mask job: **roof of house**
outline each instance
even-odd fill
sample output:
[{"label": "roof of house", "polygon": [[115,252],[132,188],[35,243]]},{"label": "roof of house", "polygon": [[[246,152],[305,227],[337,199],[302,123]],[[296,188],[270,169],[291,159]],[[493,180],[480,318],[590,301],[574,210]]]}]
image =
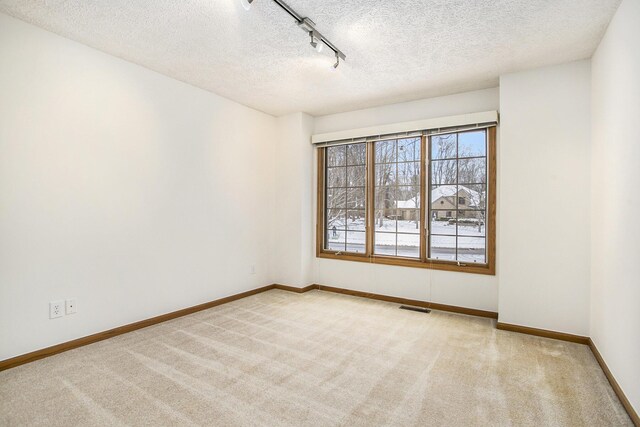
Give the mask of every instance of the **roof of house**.
[{"label": "roof of house", "polygon": [[[471,205],[480,205],[480,193],[465,186],[461,185],[442,185],[432,189],[431,197],[434,202],[443,197],[453,197],[460,191],[466,192],[471,202]],[[403,201],[396,201],[396,208],[403,209],[415,209],[420,207],[416,196],[410,199]]]},{"label": "roof of house", "polygon": [[463,185],[455,185],[452,184],[448,185],[442,185],[434,188],[431,192],[431,197],[433,201],[437,201],[439,199],[443,197],[452,197],[456,195],[460,191],[465,192],[468,196],[470,198],[471,204],[476,205],[480,204],[480,193],[467,187]]},{"label": "roof of house", "polygon": [[411,198],[411,199],[403,201],[396,201],[396,208],[403,209],[415,209],[419,208],[419,202],[416,197]]}]

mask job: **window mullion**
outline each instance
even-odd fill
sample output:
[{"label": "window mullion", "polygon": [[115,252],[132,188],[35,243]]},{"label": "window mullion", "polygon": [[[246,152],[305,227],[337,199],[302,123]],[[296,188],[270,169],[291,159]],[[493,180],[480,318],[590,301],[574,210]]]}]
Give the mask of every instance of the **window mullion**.
[{"label": "window mullion", "polygon": [[459,142],[460,134],[456,134],[456,167],[455,198],[455,228],[456,232],[455,237],[455,261],[459,263],[459,256],[458,252],[459,248],[459,209],[459,196],[460,189],[459,180],[459,168],[460,162],[459,155],[460,157],[459,148]]},{"label": "window mullion", "polygon": [[317,191],[316,234],[316,257],[325,249],[325,238],[326,230],[325,219],[326,211],[325,200],[326,196],[325,171],[325,148],[320,148],[317,153],[317,184],[318,186]]},{"label": "window mullion", "polygon": [[375,213],[374,206],[375,201],[374,198],[374,169],[375,171],[374,157],[373,142],[367,142],[366,145],[366,208],[366,224],[365,229],[366,237],[365,242],[366,240],[365,254],[370,257],[373,255],[374,229],[374,217]]},{"label": "window mullion", "polygon": [[432,140],[432,136],[426,136],[425,139],[426,161],[426,183],[427,199],[425,202],[427,205],[427,227],[425,233],[427,234],[426,239],[427,248],[426,253],[427,260],[431,259],[431,241],[432,237],[431,222],[432,209],[431,205],[432,191],[433,186],[432,179]]},{"label": "window mullion", "polygon": [[429,222],[427,218],[429,214],[429,204],[427,200],[428,190],[427,192],[426,181],[427,159],[426,144],[427,138],[424,134],[421,139],[420,166],[420,177],[419,181],[420,185],[420,220],[425,222],[420,226],[420,257],[421,261],[426,262],[427,254],[427,225]]}]

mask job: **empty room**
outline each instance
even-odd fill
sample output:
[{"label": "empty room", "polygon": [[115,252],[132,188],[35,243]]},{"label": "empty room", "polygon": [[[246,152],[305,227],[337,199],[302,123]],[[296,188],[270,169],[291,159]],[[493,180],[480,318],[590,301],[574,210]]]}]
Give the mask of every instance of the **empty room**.
[{"label": "empty room", "polygon": [[640,130],[640,0],[183,0],[0,0],[0,426],[640,426],[640,267]]}]

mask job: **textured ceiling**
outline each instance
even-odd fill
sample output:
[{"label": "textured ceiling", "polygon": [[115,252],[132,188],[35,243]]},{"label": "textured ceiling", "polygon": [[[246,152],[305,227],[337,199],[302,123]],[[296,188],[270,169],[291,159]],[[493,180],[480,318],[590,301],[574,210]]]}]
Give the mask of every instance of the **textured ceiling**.
[{"label": "textured ceiling", "polygon": [[318,55],[309,45],[307,37],[287,14],[270,0],[256,0],[250,11],[246,12],[236,0],[0,0],[1,11],[61,35],[273,115],[300,111],[319,115],[496,86],[502,73],[590,57],[621,0],[288,0],[289,6],[316,22],[317,28],[348,56],[336,71],[329,70],[334,58],[328,48]]}]

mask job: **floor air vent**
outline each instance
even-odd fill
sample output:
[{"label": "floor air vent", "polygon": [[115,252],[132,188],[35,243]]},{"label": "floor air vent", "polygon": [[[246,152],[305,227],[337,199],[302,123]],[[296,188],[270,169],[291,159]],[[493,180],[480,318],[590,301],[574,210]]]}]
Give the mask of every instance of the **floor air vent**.
[{"label": "floor air vent", "polygon": [[403,305],[399,307],[401,309],[419,312],[424,313],[429,313],[432,311],[430,310],[425,308],[415,307]]}]

